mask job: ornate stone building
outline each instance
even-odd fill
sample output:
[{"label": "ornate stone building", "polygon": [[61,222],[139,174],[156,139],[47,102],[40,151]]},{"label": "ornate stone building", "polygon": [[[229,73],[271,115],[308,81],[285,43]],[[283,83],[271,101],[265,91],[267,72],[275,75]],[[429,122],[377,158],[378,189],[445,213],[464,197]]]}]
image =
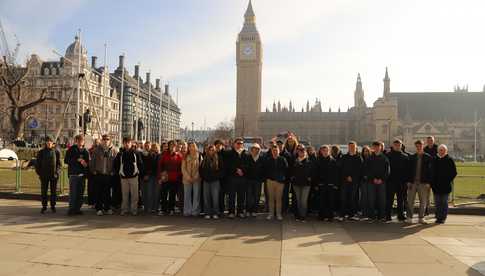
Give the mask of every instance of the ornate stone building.
[{"label": "ornate stone building", "polygon": [[[46,134],[55,138],[58,133],[58,140],[61,144],[71,141],[76,132],[76,126],[81,121],[76,117],[78,77],[81,73],[83,77],[80,83],[79,114],[83,114],[89,109],[91,116],[91,121],[87,126],[86,133],[96,138],[103,133],[111,134],[115,138],[118,131],[119,101],[116,93],[109,84],[109,73],[102,67],[96,67],[96,57],[92,57],[92,63],[88,64],[87,51],[81,45],[80,41],[76,35],[74,42],[67,49],[64,56],[57,61],[43,61],[36,55],[32,55],[28,62],[29,74],[26,78],[29,88],[26,97],[29,101],[37,98],[44,89],[48,97],[57,99],[57,102],[46,102],[26,111],[26,123],[24,127],[24,138],[29,141],[40,141]],[[2,124],[2,133],[7,133],[11,127],[8,118],[4,116]],[[7,108],[9,103],[2,93],[0,100],[2,108]],[[78,129],[82,131],[82,126]]]},{"label": "ornate stone building", "polygon": [[301,139],[315,145],[326,144],[344,144],[351,140],[355,140],[362,144],[367,144],[374,140],[381,140],[388,144],[396,138],[402,139],[407,146],[412,149],[414,141],[431,135],[436,137],[438,143],[446,143],[452,153],[463,156],[472,155],[477,143],[477,153],[481,155],[485,153],[485,92],[468,92],[468,88],[455,87],[455,92],[423,92],[403,93],[391,92],[391,80],[386,67],[383,82],[383,94],[370,107],[365,103],[360,73],[357,78],[354,94],[354,106],[345,111],[337,110],[324,111],[318,98],[312,106],[308,101],[305,108],[297,110],[290,100],[289,106],[282,106],[281,102],[274,102],[272,109],[266,108],[266,112],[261,112],[261,101],[262,49],[260,36],[255,25],[255,15],[250,1],[245,16],[244,25],[237,42],[237,99],[235,132],[237,136],[260,136],[266,141],[281,133],[294,132]]},{"label": "ornate stone building", "polygon": [[[135,66],[135,72],[132,77],[125,68],[124,94],[121,93],[121,76],[125,58],[121,55],[118,68],[111,74],[102,66],[96,66],[97,57],[91,57],[91,63],[88,63],[87,51],[81,44],[77,36],[74,42],[68,46],[64,56],[57,61],[43,61],[36,55],[32,55],[27,65],[31,70],[26,80],[31,86],[25,98],[30,100],[38,98],[41,92],[45,89],[48,97],[57,99],[57,102],[49,101],[27,111],[24,138],[28,141],[41,141],[45,134],[54,137],[60,131],[58,139],[60,143],[71,142],[76,132],[76,125],[81,124],[78,131],[82,132],[84,127],[82,121],[76,118],[78,77],[81,73],[80,89],[79,114],[90,113],[90,123],[86,123],[86,133],[94,138],[98,138],[103,134],[107,133],[111,136],[113,141],[117,144],[122,130],[122,137],[133,137],[137,134],[137,140],[147,140],[158,142],[160,137],[164,139],[175,139],[180,137],[180,121],[181,111],[170,95],[168,84],[163,89],[160,85],[160,79],[156,79],[154,86],[151,82],[148,72],[144,81],[139,75],[139,66]],[[11,128],[8,116],[1,116],[0,121],[0,130],[6,139]],[[0,111],[6,110],[9,103],[7,96],[0,93]],[[123,107],[122,129],[119,129],[120,99],[123,94]],[[78,64],[79,60],[81,65],[78,72]]]},{"label": "ornate stone building", "polygon": [[[123,74],[124,78],[123,91],[122,136],[134,138],[139,141],[146,140],[157,142],[164,140],[176,139],[180,137],[180,121],[181,111],[169,93],[169,86],[165,85],[162,89],[159,78],[155,80],[155,87],[151,82],[151,74],[147,71],[145,81],[140,77],[140,65],[135,65],[133,77],[125,68],[123,73],[124,63],[124,56],[120,56],[118,68],[112,74],[116,79],[111,79],[111,84],[117,91],[121,91],[121,79]],[[162,102],[160,104],[160,98],[162,98]]]}]

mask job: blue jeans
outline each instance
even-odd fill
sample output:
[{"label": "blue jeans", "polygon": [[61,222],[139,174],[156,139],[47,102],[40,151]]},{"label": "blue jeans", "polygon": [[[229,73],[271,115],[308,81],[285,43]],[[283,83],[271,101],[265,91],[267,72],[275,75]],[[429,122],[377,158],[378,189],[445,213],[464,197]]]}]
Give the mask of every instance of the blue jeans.
[{"label": "blue jeans", "polygon": [[147,181],[144,180],[142,186],[142,199],[144,206],[144,211],[147,212],[156,211],[159,209],[160,201],[160,185],[158,184],[155,176],[149,176]]},{"label": "blue jeans", "polygon": [[445,221],[447,217],[448,211],[448,200],[449,194],[434,194],[435,208],[436,208],[435,215],[437,220],[441,221]]},{"label": "blue jeans", "polygon": [[248,179],[247,182],[246,210],[251,213],[256,213],[258,209],[259,204],[261,195],[262,182],[258,180],[252,180]]},{"label": "blue jeans", "polygon": [[72,211],[80,211],[81,208],[83,203],[83,199],[85,186],[85,176],[71,175],[69,177],[69,210]]},{"label": "blue jeans", "polygon": [[189,215],[198,216],[200,213],[200,187],[201,183],[199,182],[194,182],[196,183],[188,184],[183,184],[184,192],[184,203],[183,212],[185,216],[191,216]]},{"label": "blue jeans", "polygon": [[307,214],[308,204],[308,199],[310,191],[311,186],[300,186],[294,185],[293,187],[296,197],[297,209],[297,213],[295,214],[299,217],[297,218],[303,219],[305,218]]},{"label": "blue jeans", "polygon": [[203,184],[203,188],[204,208],[207,215],[219,215],[219,204],[220,186],[220,182],[221,181],[218,180],[214,181],[210,181],[212,182],[204,181]]},{"label": "blue jeans", "polygon": [[381,219],[385,218],[386,200],[386,183],[378,184],[369,183],[368,187],[369,194],[368,192],[369,202],[369,217],[373,219]]}]

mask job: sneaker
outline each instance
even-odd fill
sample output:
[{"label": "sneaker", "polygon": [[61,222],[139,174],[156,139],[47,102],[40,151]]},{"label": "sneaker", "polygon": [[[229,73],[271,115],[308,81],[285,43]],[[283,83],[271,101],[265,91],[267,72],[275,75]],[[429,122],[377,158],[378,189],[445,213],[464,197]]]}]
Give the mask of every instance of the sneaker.
[{"label": "sneaker", "polygon": [[350,217],[349,220],[354,221],[359,221],[359,218],[358,217],[354,215],[355,216]]},{"label": "sneaker", "polygon": [[277,220],[282,221],[283,219],[284,218],[280,215],[278,215],[277,218]]},{"label": "sneaker", "polygon": [[205,218],[206,219],[210,219],[211,218],[210,215],[205,215],[204,219]]},{"label": "sneaker", "polygon": [[164,214],[164,212],[163,211],[159,211],[158,214],[158,216],[163,216]]},{"label": "sneaker", "polygon": [[246,217],[244,213],[240,213],[239,216],[241,218],[245,218]]},{"label": "sneaker", "polygon": [[273,218],[273,216],[271,215],[269,215],[265,218],[268,220],[272,220]]},{"label": "sneaker", "polygon": [[409,224],[411,224],[412,223],[412,219],[410,218],[406,218],[405,222]]},{"label": "sneaker", "polygon": [[41,214],[45,214],[45,213],[47,209],[46,207],[42,207],[41,211],[40,212]]},{"label": "sneaker", "polygon": [[232,213],[231,212],[228,216],[228,218],[233,219],[235,218],[235,215]]},{"label": "sneaker", "polygon": [[419,218],[418,223],[421,224],[427,224],[427,222],[423,219],[425,218]]},{"label": "sneaker", "polygon": [[219,216],[217,215],[213,215],[212,218],[217,220],[218,218],[219,220]]},{"label": "sneaker", "polygon": [[100,210],[96,212],[96,215],[99,216],[103,216],[104,214],[102,210]]},{"label": "sneaker", "polygon": [[121,211],[120,215],[123,216],[124,216],[128,213],[125,211]]},{"label": "sneaker", "polygon": [[169,212],[169,215],[172,216],[176,213],[172,210],[172,211]]},{"label": "sneaker", "polygon": [[257,214],[253,212],[254,213],[251,213],[252,218],[253,217],[257,217]]},{"label": "sneaker", "polygon": [[110,209],[104,212],[104,213],[108,215],[113,215],[113,211]]},{"label": "sneaker", "polygon": [[51,207],[51,212],[54,213],[56,213],[56,207],[54,206]]},{"label": "sneaker", "polygon": [[345,217],[339,217],[338,216],[337,221],[342,222],[345,220]]},{"label": "sneaker", "polygon": [[131,213],[133,216],[137,216],[138,215],[137,211],[134,211]]}]

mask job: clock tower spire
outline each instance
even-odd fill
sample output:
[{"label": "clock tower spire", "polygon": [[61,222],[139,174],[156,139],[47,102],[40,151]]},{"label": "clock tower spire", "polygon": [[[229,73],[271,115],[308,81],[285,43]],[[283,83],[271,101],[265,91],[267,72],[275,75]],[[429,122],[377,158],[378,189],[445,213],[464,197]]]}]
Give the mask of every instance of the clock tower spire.
[{"label": "clock tower spire", "polygon": [[236,44],[237,80],[236,118],[235,121],[235,136],[260,136],[258,122],[261,111],[262,69],[262,48],[260,36],[256,26],[256,18],[251,1],[249,1],[247,9],[244,15],[244,24],[238,36]]}]

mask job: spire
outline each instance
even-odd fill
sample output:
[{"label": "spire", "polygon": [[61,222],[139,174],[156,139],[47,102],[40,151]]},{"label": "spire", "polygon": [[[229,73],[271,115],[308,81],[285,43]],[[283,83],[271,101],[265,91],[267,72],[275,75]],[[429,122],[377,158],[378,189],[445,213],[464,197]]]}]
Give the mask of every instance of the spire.
[{"label": "spire", "polygon": [[256,27],[256,18],[252,5],[251,1],[249,1],[247,9],[244,15],[244,23],[243,27],[241,31],[241,34],[245,34],[256,35],[259,37],[259,35],[258,31]]},{"label": "spire", "polygon": [[362,82],[361,77],[359,72],[358,74],[356,83],[356,87],[354,93],[354,106],[358,108],[366,107],[366,105],[364,97],[364,92],[362,86]]},{"label": "spire", "polygon": [[386,66],[385,76],[383,80],[384,82],[384,88],[383,95],[384,99],[389,99],[390,95],[390,80],[388,72],[388,68]]},{"label": "spire", "polygon": [[248,4],[248,6],[244,16],[245,16],[246,19],[250,18],[254,18],[255,17],[255,13],[254,13],[251,0],[250,0]]}]

